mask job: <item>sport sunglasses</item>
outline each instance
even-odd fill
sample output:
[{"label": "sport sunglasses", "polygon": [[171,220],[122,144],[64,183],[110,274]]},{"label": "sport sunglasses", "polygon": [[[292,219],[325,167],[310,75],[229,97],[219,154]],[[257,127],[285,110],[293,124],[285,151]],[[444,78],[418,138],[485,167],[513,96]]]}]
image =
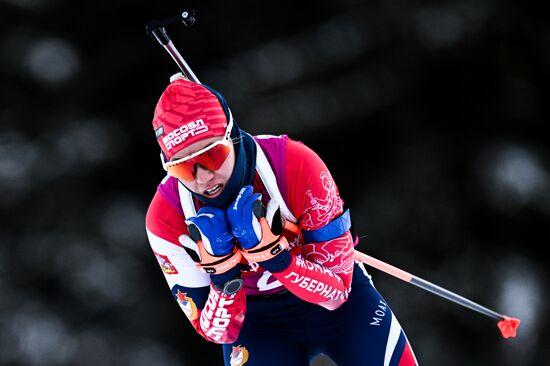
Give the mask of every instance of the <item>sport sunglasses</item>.
[{"label": "sport sunglasses", "polygon": [[184,181],[193,181],[195,178],[195,166],[198,164],[209,170],[214,171],[218,170],[226,160],[231,150],[230,144],[232,143],[230,136],[233,125],[233,118],[230,111],[229,114],[229,123],[226,129],[223,139],[219,140],[196,152],[182,158],[172,161],[166,161],[165,155],[161,152],[161,158],[164,169],[168,172],[169,175]]}]

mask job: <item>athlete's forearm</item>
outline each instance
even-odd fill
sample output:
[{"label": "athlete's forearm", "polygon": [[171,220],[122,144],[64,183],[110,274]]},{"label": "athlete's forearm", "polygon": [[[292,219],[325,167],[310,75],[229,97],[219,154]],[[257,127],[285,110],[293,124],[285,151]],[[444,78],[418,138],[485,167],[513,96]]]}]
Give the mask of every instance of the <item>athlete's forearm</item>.
[{"label": "athlete's forearm", "polygon": [[309,251],[305,251],[299,256],[292,255],[291,263],[285,270],[273,274],[289,291],[306,301],[317,304],[331,310],[338,308],[346,301],[350,290],[354,259],[353,258],[353,245],[350,233],[347,233],[333,240],[322,243],[308,244]]},{"label": "athlete's forearm", "polygon": [[211,286],[208,298],[202,309],[198,309],[197,317],[191,321],[192,324],[196,331],[207,340],[219,344],[233,343],[238,337],[245,318],[246,308],[246,301],[243,289],[239,290],[235,295],[226,295]]}]

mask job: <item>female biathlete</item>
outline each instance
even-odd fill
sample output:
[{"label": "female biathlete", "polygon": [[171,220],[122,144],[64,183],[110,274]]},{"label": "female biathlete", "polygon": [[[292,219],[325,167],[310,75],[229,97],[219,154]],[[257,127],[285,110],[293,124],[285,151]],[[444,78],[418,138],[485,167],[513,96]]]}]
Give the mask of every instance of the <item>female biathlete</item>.
[{"label": "female biathlete", "polygon": [[210,87],[177,76],[163,92],[154,111],[153,125],[167,175],[159,185],[147,212],[146,227],[151,246],[175,299],[197,332],[207,340],[222,345],[225,365],[308,365],[312,358],[322,352],[339,365],[418,365],[405,334],[387,303],[377,291],[364,268],[354,260],[354,240],[350,231],[350,218],[329,171],[317,154],[305,145],[286,136],[252,136],[238,127],[223,97]]}]

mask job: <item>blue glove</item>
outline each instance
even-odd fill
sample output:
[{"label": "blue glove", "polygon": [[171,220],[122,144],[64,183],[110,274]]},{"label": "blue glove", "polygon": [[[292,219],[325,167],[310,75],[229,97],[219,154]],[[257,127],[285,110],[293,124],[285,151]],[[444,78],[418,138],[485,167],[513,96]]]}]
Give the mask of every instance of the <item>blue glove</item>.
[{"label": "blue glove", "polygon": [[241,247],[248,250],[256,246],[260,241],[262,237],[262,231],[258,220],[254,214],[253,209],[257,208],[258,203],[261,197],[261,193],[253,193],[253,187],[249,185],[243,187],[234,201],[227,210],[227,218],[231,226],[232,233],[239,242]]},{"label": "blue glove", "polygon": [[225,211],[221,209],[213,207],[205,207],[200,209],[197,216],[188,218],[185,222],[188,224],[189,236],[185,235],[181,235],[179,240],[186,251],[197,264],[197,267],[202,271],[210,274],[212,282],[218,287],[230,279],[240,277],[240,270],[239,263],[242,257],[240,251],[236,250],[230,228],[227,221]]},{"label": "blue glove", "polygon": [[199,231],[202,238],[193,237],[193,227],[188,227],[192,238],[196,241],[200,238],[207,252],[215,256],[223,256],[232,252],[234,248],[233,237],[224,210],[217,208],[208,206],[200,209],[197,215],[186,220],[186,223],[190,226],[194,224]]},{"label": "blue glove", "polygon": [[260,200],[261,194],[253,192],[252,186],[245,186],[241,190],[235,200],[227,210],[227,217],[230,223],[233,234],[238,241],[242,248],[241,252],[243,257],[249,262],[257,262],[265,269],[274,273],[279,272],[287,268],[290,264],[292,259],[290,253],[286,250],[289,245],[287,239],[282,235],[276,235],[272,232],[269,224],[265,217],[266,212]]}]

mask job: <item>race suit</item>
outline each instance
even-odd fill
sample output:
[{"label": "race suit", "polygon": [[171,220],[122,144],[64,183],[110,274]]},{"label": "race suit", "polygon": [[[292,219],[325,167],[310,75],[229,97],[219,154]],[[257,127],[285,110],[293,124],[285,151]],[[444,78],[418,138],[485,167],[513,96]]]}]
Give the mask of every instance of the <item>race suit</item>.
[{"label": "race suit", "polygon": [[[255,137],[256,146],[265,155],[276,178],[276,185],[299,230],[283,232],[290,244],[291,262],[287,268],[277,273],[268,272],[256,263],[249,263],[250,270],[242,272],[244,287],[235,294],[227,295],[217,290],[211,283],[209,275],[198,270],[195,263],[180,244],[180,237],[188,234],[182,202],[181,183],[168,175],[159,185],[147,212],[146,225],[150,245],[177,302],[197,332],[207,340],[223,345],[225,365],[307,365],[310,359],[320,353],[328,354],[338,365],[416,365],[416,361],[405,335],[386,302],[376,290],[364,269],[354,262],[354,241],[349,230],[319,242],[305,242],[301,233],[316,233],[344,213],[344,205],[331,175],[319,156],[305,145],[284,135]],[[271,198],[257,170],[253,180],[254,191],[262,193],[262,202],[266,207]],[[196,197],[193,202],[197,209],[204,205]]]}]

